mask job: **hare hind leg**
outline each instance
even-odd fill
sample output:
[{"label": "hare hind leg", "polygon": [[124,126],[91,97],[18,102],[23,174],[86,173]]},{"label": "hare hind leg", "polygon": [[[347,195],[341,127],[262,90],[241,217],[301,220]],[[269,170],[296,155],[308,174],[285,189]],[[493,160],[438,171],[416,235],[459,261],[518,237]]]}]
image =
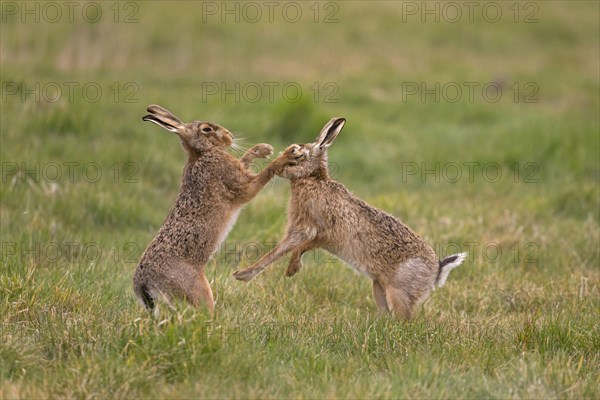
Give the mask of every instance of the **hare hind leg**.
[{"label": "hare hind leg", "polygon": [[294,232],[289,232],[283,240],[272,250],[251,266],[233,273],[233,276],[237,279],[243,281],[249,281],[265,269],[270,264],[274,262],[296,248],[304,245],[309,241],[313,240],[314,234],[301,231],[296,231]]},{"label": "hare hind leg", "polygon": [[304,253],[316,248],[320,245],[315,241],[310,241],[303,245],[294,249],[292,252],[292,255],[285,273],[286,277],[290,277],[298,273],[302,266],[302,261],[301,259]]},{"label": "hare hind leg", "polygon": [[201,271],[189,296],[188,300],[193,306],[198,307],[202,306],[207,307],[210,313],[212,314],[214,310],[214,299],[212,291],[209,283],[204,272],[205,271]]},{"label": "hare hind leg", "polygon": [[410,320],[412,316],[413,305],[414,306],[413,302],[408,295],[403,289],[391,286],[387,286],[385,289],[385,295],[389,309],[391,313],[397,316],[401,317],[406,320]]},{"label": "hare hind leg", "polygon": [[419,257],[406,260],[398,266],[393,277],[389,281],[386,285],[386,297],[389,305],[392,312],[401,316],[407,319],[411,319],[414,308],[425,300],[432,289],[439,267],[436,263]]},{"label": "hare hind leg", "polygon": [[177,290],[188,303],[195,307],[207,307],[210,312],[212,313],[214,309],[214,300],[211,288],[203,270],[205,269],[195,267],[185,262],[180,262],[177,266],[177,271],[178,273],[174,283],[179,290]]},{"label": "hare hind leg", "polygon": [[386,298],[386,294],[383,287],[377,280],[373,280],[373,295],[377,305],[380,312],[384,313],[388,313],[390,311],[388,305]]}]

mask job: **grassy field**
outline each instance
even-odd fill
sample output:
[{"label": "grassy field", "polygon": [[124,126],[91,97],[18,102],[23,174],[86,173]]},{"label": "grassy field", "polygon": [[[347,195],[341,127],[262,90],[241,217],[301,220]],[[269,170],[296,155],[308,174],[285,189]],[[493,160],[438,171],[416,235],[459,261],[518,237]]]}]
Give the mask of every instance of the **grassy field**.
[{"label": "grassy field", "polygon": [[[600,267],[599,21],[600,3],[595,1],[475,2],[471,13],[462,2],[396,2],[246,3],[154,2],[77,2],[71,11],[63,2],[1,2],[1,147],[0,398],[130,398],[134,397],[273,398],[600,398]],[[248,285],[235,281],[230,273],[253,262],[282,237],[289,184],[278,178],[244,209],[234,229],[207,268],[217,303],[214,317],[182,306],[152,318],[134,300],[131,277],[139,257],[159,228],[177,194],[185,156],[175,136],[140,120],[147,104],[162,104],[186,120],[201,119],[217,122],[246,138],[246,145],[268,141],[279,151],[290,143],[311,141],[330,116],[345,116],[349,122],[329,152],[333,175],[360,197],[397,216],[430,242],[440,256],[467,250],[470,257],[407,323],[377,313],[368,281],[322,251],[306,254],[304,269],[293,279],[284,278],[285,260],[275,264]]]}]

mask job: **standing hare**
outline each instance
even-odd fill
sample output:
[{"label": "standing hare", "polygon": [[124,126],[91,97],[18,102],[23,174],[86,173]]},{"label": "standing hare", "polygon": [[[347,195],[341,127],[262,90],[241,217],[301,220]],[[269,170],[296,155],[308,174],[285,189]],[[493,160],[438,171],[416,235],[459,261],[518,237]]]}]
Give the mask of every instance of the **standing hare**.
[{"label": "standing hare", "polygon": [[143,121],[150,121],[178,135],[184,148],[188,154],[188,159],[183,171],[182,184],[176,200],[158,233],[146,249],[135,271],[133,279],[134,290],[138,298],[147,309],[153,309],[158,298],[164,298],[168,301],[175,298],[183,298],[194,306],[205,305],[212,312],[214,305],[213,295],[204,271],[205,265],[223,241],[234,224],[243,205],[252,199],[259,191],[276,173],[280,173],[286,161],[285,157],[279,157],[266,166],[258,175],[247,169],[255,157],[263,158],[272,155],[273,147],[267,144],[257,144],[238,160],[225,151],[233,144],[233,135],[226,129],[214,123],[198,121],[185,123],[167,110],[157,105],[150,105],[147,110],[149,114],[143,117]]},{"label": "standing hare", "polygon": [[366,203],[356,197],[340,183],[330,178],[328,173],[327,150],[344,126],[345,118],[333,118],[324,127],[314,143],[308,144],[295,144],[288,147],[280,157],[287,157],[297,163],[285,167],[278,174],[282,177],[290,180],[292,193],[288,209],[287,231],[284,239],[271,251],[250,267],[234,272],[235,279],[249,281],[270,264],[287,253],[293,252],[285,275],[291,276],[297,273],[301,267],[301,258],[304,252],[317,248],[322,248],[344,260],[356,270],[373,280],[373,295],[380,311],[393,313],[410,320],[415,306],[424,301],[435,286],[442,287],[452,269],[461,264],[465,257],[465,253],[450,256],[440,261],[430,246],[397,218]]}]

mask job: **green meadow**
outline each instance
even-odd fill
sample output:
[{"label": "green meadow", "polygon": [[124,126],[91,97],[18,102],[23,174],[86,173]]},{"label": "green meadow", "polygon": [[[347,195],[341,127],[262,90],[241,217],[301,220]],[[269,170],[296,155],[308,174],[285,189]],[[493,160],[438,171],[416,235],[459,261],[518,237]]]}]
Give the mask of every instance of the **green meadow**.
[{"label": "green meadow", "polygon": [[[1,141],[0,398],[600,398],[600,69],[599,24],[600,3],[594,1],[498,2],[166,2],[1,2]],[[181,304],[152,316],[139,306],[132,291],[132,274],[143,251],[159,229],[178,192],[186,156],[176,136],[142,120],[147,104],[160,103],[187,122],[196,119],[217,122],[243,138],[244,147],[266,141],[279,152],[291,143],[312,141],[331,116],[345,116],[348,123],[329,151],[331,173],[359,197],[399,217],[432,245],[440,257],[466,250],[470,256],[407,322],[377,313],[369,281],[323,251],[307,253],[299,275],[284,278],[287,257],[247,284],[232,279],[231,272],[251,264],[283,238],[289,183],[277,177],[242,212],[235,227],[206,268],[217,301],[214,316]]]}]

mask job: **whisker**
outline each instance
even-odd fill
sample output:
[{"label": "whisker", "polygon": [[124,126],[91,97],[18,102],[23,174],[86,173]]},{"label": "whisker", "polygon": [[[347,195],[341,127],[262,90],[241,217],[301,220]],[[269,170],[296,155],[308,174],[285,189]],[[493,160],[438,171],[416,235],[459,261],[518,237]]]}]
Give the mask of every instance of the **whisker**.
[{"label": "whisker", "polygon": [[233,147],[245,149],[245,145],[244,147],[243,144],[236,141],[233,141],[232,145]]},{"label": "whisker", "polygon": [[236,134],[234,137],[233,142],[231,147],[235,152],[240,153],[245,153],[249,148],[246,140],[246,136],[242,133],[241,137]]},{"label": "whisker", "polygon": [[233,134],[236,139],[242,138],[246,138],[246,134],[242,132],[236,132]]},{"label": "whisker", "polygon": [[235,142],[231,144],[231,147],[233,147],[237,149],[243,150],[247,150],[249,149],[245,146],[240,145],[242,144],[236,143]]},{"label": "whisker", "polygon": [[241,141],[235,140],[234,139],[233,144],[239,147],[243,147],[245,148],[247,144],[247,143]]},{"label": "whisker", "polygon": [[238,140],[234,139],[232,145],[234,147],[239,149],[243,149],[245,150],[247,149],[244,143]]},{"label": "whisker", "polygon": [[231,148],[233,152],[241,154],[246,152],[248,150],[243,147],[235,143],[232,143]]}]

